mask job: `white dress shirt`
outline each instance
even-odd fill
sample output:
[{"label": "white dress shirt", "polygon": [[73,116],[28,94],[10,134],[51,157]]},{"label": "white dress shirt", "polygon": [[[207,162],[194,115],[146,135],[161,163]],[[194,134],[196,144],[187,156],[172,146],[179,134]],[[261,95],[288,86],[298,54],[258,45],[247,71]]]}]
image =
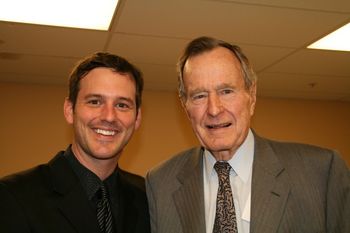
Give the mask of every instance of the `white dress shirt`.
[{"label": "white dress shirt", "polygon": [[[231,160],[227,161],[233,169],[230,172],[230,182],[233,195],[236,214],[238,233],[249,233],[250,227],[250,214],[251,192],[251,187],[252,169],[254,154],[254,136],[250,129],[249,132],[245,140],[235,153]],[[212,154],[207,150],[205,149],[203,159],[204,197],[205,203],[206,233],[212,233],[214,224],[216,208],[216,202],[218,187],[218,177],[214,167],[216,160]]]}]

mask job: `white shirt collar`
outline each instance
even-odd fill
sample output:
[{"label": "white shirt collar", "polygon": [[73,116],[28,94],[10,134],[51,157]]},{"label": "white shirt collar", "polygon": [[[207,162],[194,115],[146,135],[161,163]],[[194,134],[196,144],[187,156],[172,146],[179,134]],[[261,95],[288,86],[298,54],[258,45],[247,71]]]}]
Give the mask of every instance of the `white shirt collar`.
[{"label": "white shirt collar", "polygon": [[[241,220],[238,219],[239,227],[240,231],[249,232],[250,225],[251,187],[251,183],[252,171],[254,155],[254,136],[251,130],[249,130],[247,137],[229,161],[228,161],[232,168],[231,172],[234,177],[237,173],[237,177],[236,181],[240,180],[241,182],[236,183],[237,187],[236,197],[238,202],[239,207],[239,211],[238,213],[241,218]],[[215,214],[211,213],[215,209],[216,192],[215,190],[209,188],[217,177],[214,167],[216,160],[214,156],[207,150],[204,151],[203,161],[204,189],[205,196],[206,200],[206,205],[205,207],[206,211],[207,231],[211,232]]]},{"label": "white shirt collar", "polygon": [[[228,162],[235,172],[245,183],[249,181],[250,176],[253,162],[254,154],[254,137],[252,132],[249,128],[248,134],[245,140],[232,157]],[[206,174],[210,176],[206,178],[213,177],[214,168],[213,167],[216,161],[215,157],[211,153],[211,152],[205,149],[204,154],[205,159],[205,163]]]}]

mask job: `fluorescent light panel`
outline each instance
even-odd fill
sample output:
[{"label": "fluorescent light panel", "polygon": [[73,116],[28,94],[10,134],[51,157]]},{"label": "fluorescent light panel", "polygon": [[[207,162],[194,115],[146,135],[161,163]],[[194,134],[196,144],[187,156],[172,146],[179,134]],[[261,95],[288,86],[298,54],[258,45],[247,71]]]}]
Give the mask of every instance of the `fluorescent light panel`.
[{"label": "fluorescent light panel", "polygon": [[118,0],[55,0],[57,1],[49,0],[2,0],[0,11],[0,20],[5,21],[36,24],[68,27],[101,30],[108,30],[109,27],[118,2]]},{"label": "fluorescent light panel", "polygon": [[324,37],[312,44],[307,47],[307,48],[314,49],[333,50],[346,51],[350,51],[350,23],[349,23],[344,26],[333,32]]}]

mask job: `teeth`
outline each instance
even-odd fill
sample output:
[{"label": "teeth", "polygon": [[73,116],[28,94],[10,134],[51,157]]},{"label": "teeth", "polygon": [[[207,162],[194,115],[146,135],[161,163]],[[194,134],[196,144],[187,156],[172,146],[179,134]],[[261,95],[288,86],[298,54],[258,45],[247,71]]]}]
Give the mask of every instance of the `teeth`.
[{"label": "teeth", "polygon": [[230,123],[226,123],[226,124],[210,125],[208,125],[208,128],[213,129],[227,127],[231,125]]},{"label": "teeth", "polygon": [[99,134],[101,134],[107,136],[113,136],[115,133],[115,131],[112,131],[100,129],[96,129],[95,132]]}]

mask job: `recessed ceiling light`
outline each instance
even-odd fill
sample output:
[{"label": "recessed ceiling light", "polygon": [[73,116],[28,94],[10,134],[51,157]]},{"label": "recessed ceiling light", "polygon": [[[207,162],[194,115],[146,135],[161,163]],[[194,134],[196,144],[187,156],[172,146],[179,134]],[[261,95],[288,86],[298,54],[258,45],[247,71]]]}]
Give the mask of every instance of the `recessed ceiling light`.
[{"label": "recessed ceiling light", "polygon": [[59,0],[55,1],[43,0],[2,0],[0,10],[0,20],[5,21],[36,24],[68,27],[101,30],[108,30],[109,27],[118,3],[118,0],[105,0],[101,1],[97,0]]},{"label": "recessed ceiling light", "polygon": [[349,23],[344,26],[333,32],[324,37],[312,44],[307,47],[307,48],[314,49],[333,50],[346,51],[350,51],[350,23]]}]

